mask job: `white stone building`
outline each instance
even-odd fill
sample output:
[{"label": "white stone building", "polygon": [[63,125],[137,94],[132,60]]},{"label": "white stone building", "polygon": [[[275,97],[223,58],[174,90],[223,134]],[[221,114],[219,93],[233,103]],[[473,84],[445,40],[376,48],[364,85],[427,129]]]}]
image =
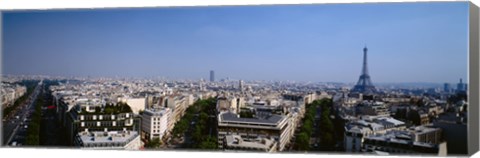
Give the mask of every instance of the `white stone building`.
[{"label": "white stone building", "polygon": [[169,108],[153,108],[151,109],[147,109],[141,114],[142,122],[141,128],[142,130],[142,136],[146,139],[147,139],[151,140],[155,138],[160,138],[161,140],[166,133],[168,128],[168,124],[171,113],[171,109]]}]

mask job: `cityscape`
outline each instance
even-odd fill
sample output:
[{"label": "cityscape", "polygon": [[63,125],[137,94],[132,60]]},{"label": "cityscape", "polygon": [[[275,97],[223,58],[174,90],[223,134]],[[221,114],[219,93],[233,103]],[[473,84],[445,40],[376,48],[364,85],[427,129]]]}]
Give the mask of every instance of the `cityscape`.
[{"label": "cityscape", "polygon": [[[206,7],[76,11],[8,12],[4,14],[4,43],[1,85],[2,127],[2,144],[10,148],[56,148],[110,150],[180,150],[231,152],[303,153],[334,153],[392,155],[427,155],[446,156],[467,154],[468,90],[466,39],[467,2],[444,3],[436,2],[417,4],[366,4],[332,5]],[[376,14],[383,12],[406,22],[405,26],[395,23],[381,23],[384,17]],[[325,27],[323,22],[333,26],[332,31],[310,36],[310,30]],[[375,39],[392,30],[377,27],[398,27],[393,38]],[[341,24],[357,24],[359,34],[353,34]],[[337,13],[347,10],[352,14],[363,13],[345,21],[336,20],[349,15]],[[426,23],[447,24],[432,30]],[[415,32],[416,37],[402,36],[406,32]],[[330,39],[329,36],[341,36],[348,35],[338,39]],[[166,32],[154,32],[161,26]],[[258,14],[253,17],[236,13]],[[304,16],[306,20],[291,22]],[[339,45],[336,40],[347,40]],[[390,8],[390,12],[378,8]],[[375,33],[369,27],[380,30]],[[300,42],[301,37],[310,40]],[[225,55],[218,52],[231,51]],[[292,34],[284,33],[288,29]],[[459,34],[453,37],[451,32]],[[200,33],[191,30],[198,29]]]}]

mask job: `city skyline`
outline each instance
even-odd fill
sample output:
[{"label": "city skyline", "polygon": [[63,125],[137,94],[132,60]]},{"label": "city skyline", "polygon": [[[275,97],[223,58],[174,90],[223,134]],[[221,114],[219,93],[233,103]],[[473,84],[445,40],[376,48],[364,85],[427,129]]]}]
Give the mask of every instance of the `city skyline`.
[{"label": "city skyline", "polygon": [[170,78],[207,79],[209,70],[215,71],[215,78],[220,79],[228,77],[245,80],[283,80],[355,83],[361,73],[363,46],[367,46],[369,50],[369,71],[373,84],[383,82],[410,82],[457,83],[459,78],[467,79],[467,27],[468,3],[405,3],[403,4],[353,4],[319,5],[256,6],[214,7],[185,7],[130,9],[80,10],[46,11],[23,11],[5,12],[3,20],[4,27],[3,74],[33,74],[61,76],[110,76],[143,77],[162,76]]}]

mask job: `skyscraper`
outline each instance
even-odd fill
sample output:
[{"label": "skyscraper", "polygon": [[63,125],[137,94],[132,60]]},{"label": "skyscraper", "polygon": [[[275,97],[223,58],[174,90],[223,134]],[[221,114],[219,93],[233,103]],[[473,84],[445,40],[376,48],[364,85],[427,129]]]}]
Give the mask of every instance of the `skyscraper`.
[{"label": "skyscraper", "polygon": [[239,83],[239,90],[242,91],[244,90],[244,84],[243,80],[240,80]]},{"label": "skyscraper", "polygon": [[214,82],[215,81],[215,77],[214,72],[212,69],[210,72],[210,82]]},{"label": "skyscraper", "polygon": [[451,92],[451,85],[448,83],[444,83],[444,92],[449,93]]},{"label": "skyscraper", "polygon": [[462,82],[462,78],[460,78],[460,81],[457,85],[457,92],[465,92],[466,90],[466,85]]},{"label": "skyscraper", "polygon": [[368,73],[367,60],[367,52],[368,50],[366,46],[363,50],[364,54],[363,59],[363,65],[361,74],[357,83],[352,90],[352,92],[367,93],[371,93],[376,92],[376,90],[371,81],[370,77]]}]

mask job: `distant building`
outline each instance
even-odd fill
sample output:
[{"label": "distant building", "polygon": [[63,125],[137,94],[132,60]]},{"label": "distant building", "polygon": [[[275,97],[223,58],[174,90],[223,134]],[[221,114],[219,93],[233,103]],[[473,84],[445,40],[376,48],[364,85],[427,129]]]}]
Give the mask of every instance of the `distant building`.
[{"label": "distant building", "polygon": [[239,89],[240,91],[244,91],[244,82],[245,81],[241,80],[239,82]]},{"label": "distant building", "polygon": [[158,138],[162,139],[165,134],[166,134],[168,126],[168,122],[171,114],[171,110],[168,108],[154,108],[150,109],[146,109],[141,115],[142,121],[141,129],[142,133],[142,138],[143,138],[151,140],[157,138]]},{"label": "distant building", "polygon": [[138,97],[134,98],[125,98],[118,100],[125,103],[130,106],[134,114],[139,114],[139,111],[141,111],[145,109],[147,105],[147,99],[144,97]]},{"label": "distant building", "polygon": [[229,111],[230,109],[230,104],[227,99],[226,97],[219,97],[217,100],[216,108],[218,112],[225,111]]},{"label": "distant building", "polygon": [[390,116],[390,112],[385,103],[377,101],[363,101],[355,107],[357,116],[358,115],[362,115],[379,116]]},{"label": "distant building", "polygon": [[466,92],[466,84],[462,82],[462,81],[461,77],[460,80],[458,84],[457,85],[457,92],[461,93],[462,92]]},{"label": "distant building", "polygon": [[448,83],[444,83],[444,92],[449,93],[451,92],[451,88],[452,89],[450,84]]},{"label": "distant building", "polygon": [[226,112],[239,113],[241,109],[245,107],[245,103],[244,98],[240,97],[229,96],[227,97],[218,97],[217,101],[216,108],[218,112]]},{"label": "distant building", "polygon": [[0,97],[2,108],[3,109],[9,106],[13,105],[16,100],[21,97],[26,93],[26,88],[27,87],[16,84],[0,83]]},{"label": "distant building", "polygon": [[215,82],[215,75],[213,70],[211,70],[210,73],[210,82]]},{"label": "distant building", "polygon": [[410,109],[408,113],[407,119],[413,123],[413,124],[418,125],[426,125],[430,123],[429,116],[425,111],[416,109]]},{"label": "distant building", "polygon": [[192,97],[194,97],[190,95],[188,96],[178,95],[170,95],[172,96],[167,96],[165,97],[161,106],[169,108],[171,112],[168,122],[167,129],[167,134],[169,134],[173,129],[176,122],[178,122],[185,113],[186,109],[191,105],[190,102],[193,101]]}]

